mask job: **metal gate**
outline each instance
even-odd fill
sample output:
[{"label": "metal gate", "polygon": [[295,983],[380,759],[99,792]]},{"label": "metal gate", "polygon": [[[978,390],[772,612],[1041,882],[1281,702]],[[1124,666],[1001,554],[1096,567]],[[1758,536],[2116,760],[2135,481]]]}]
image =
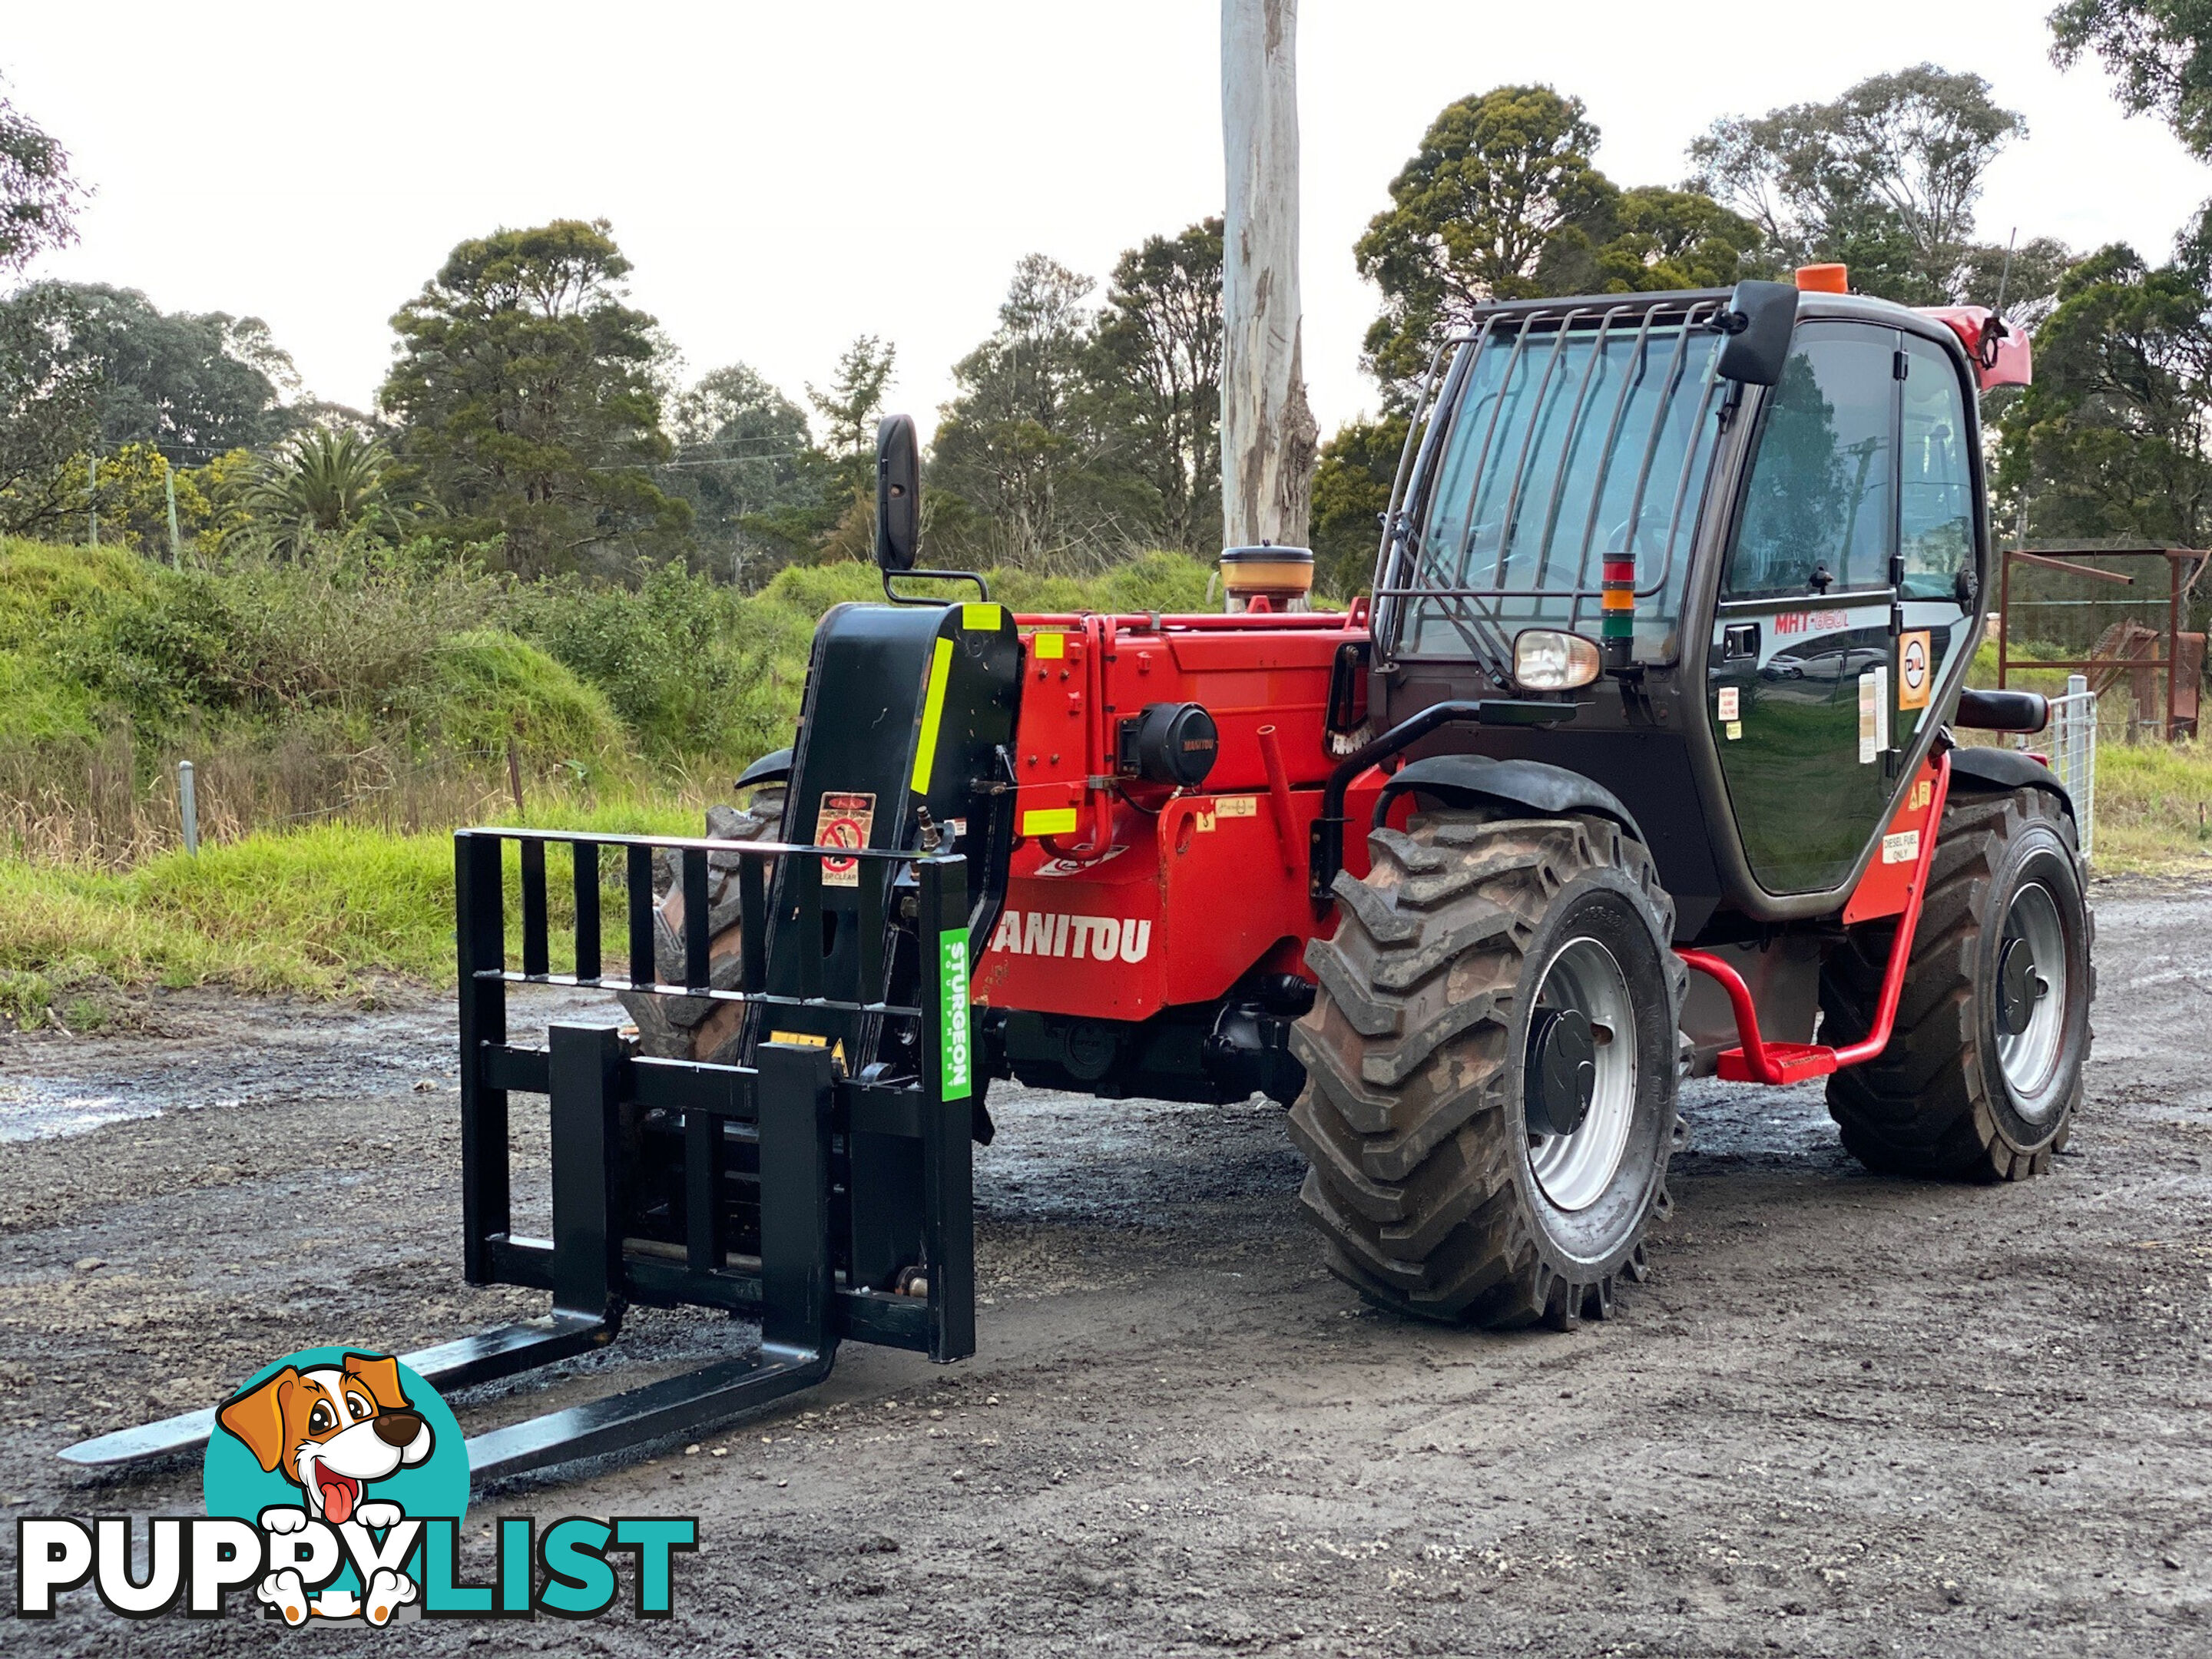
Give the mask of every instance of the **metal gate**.
[{"label": "metal gate", "polygon": [[2082,673],[2069,676],[2067,694],[2051,699],[2050,762],[2051,770],[2069,793],[2074,805],[2080,838],[2080,852],[2085,862],[2092,857],[2094,839],[2096,756],[2098,732],[2098,700]]}]

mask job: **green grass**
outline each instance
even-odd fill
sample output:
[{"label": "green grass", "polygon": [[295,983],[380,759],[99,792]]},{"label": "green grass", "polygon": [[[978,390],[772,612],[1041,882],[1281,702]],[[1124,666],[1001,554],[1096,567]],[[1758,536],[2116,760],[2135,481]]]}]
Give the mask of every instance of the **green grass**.
[{"label": "green grass", "polygon": [[442,738],[458,749],[499,751],[513,741],[520,750],[580,759],[619,756],[625,747],[625,732],[604,694],[535,646],[507,631],[480,628],[443,641],[434,656],[437,721]]},{"label": "green grass", "polygon": [[[2124,679],[2100,697],[2095,789],[2094,866],[2099,872],[2212,878],[2212,742],[2202,740],[2169,744],[2152,738],[2127,742],[2131,700]],[[2009,688],[2057,695],[2065,692],[2068,671],[2014,668],[2007,676]],[[1996,646],[1985,640],[1978,649],[1968,683],[1990,688],[1996,684]],[[2014,649],[2024,657],[2063,657],[2058,646],[2028,641],[2016,643]],[[2030,749],[2043,748],[2048,735],[2027,739]]]},{"label": "green grass", "polygon": [[[0,1015],[34,1026],[62,1007],[61,1022],[74,1030],[104,1016],[116,989],[217,985],[250,992],[339,995],[361,990],[385,974],[435,981],[453,972],[453,841],[447,833],[392,834],[356,825],[331,824],[287,834],[258,834],[191,855],[171,852],[123,872],[0,859]],[[537,827],[591,829],[607,833],[698,834],[700,805],[672,794],[533,813]],[[565,871],[556,871],[549,888],[556,954],[568,938],[574,911]]]},{"label": "green grass", "polygon": [[153,588],[153,568],[128,550],[118,547],[64,546],[18,538],[0,538],[0,647],[20,647],[116,600],[143,597]]},{"label": "green grass", "polygon": [[2200,740],[2171,744],[2153,741],[2132,744],[2105,739],[2099,743],[2095,785],[2095,868],[2100,872],[2212,877],[2212,744]]}]

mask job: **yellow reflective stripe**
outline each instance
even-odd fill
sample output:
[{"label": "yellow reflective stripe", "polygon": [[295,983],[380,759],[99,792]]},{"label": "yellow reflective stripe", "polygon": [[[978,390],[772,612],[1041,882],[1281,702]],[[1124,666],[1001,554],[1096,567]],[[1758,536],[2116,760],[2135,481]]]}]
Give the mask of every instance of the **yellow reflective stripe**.
[{"label": "yellow reflective stripe", "polygon": [[921,721],[920,738],[910,784],[915,793],[926,795],[930,788],[953,647],[950,639],[939,637],[935,643]]},{"label": "yellow reflective stripe", "polygon": [[1032,648],[1035,656],[1041,659],[1057,659],[1065,658],[1066,635],[1060,632],[1039,632],[1032,636]]},{"label": "yellow reflective stripe", "polygon": [[1056,809],[1037,809],[1025,811],[1023,817],[1021,832],[1024,836],[1048,836],[1073,833],[1078,827],[1079,813],[1075,807]]},{"label": "yellow reflective stripe", "polygon": [[1001,607],[994,603],[969,603],[963,604],[963,627],[967,630],[997,632],[1001,626]]}]

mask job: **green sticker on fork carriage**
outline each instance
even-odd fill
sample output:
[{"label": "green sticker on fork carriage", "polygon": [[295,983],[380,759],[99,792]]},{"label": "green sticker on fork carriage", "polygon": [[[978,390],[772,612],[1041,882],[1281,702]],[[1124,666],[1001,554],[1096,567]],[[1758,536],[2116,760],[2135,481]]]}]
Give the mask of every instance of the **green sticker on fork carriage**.
[{"label": "green sticker on fork carriage", "polygon": [[940,1025],[939,1046],[940,1066],[940,1098],[949,1101],[969,1098],[972,1092],[972,1036],[970,1018],[967,930],[953,929],[940,933]]}]

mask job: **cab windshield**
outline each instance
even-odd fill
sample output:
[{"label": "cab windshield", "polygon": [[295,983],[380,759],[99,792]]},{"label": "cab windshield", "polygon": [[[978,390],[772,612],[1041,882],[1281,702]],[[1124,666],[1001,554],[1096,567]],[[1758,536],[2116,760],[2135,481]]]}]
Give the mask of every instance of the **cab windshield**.
[{"label": "cab windshield", "polygon": [[1711,325],[1724,295],[1495,313],[1459,349],[1425,434],[1376,600],[1389,609],[1395,656],[1502,660],[1517,629],[1536,624],[1598,635],[1601,561],[1632,553],[1637,563],[1636,660],[1663,664],[1679,656],[1681,595],[1717,439],[1721,390],[1715,371],[1723,336]]}]

